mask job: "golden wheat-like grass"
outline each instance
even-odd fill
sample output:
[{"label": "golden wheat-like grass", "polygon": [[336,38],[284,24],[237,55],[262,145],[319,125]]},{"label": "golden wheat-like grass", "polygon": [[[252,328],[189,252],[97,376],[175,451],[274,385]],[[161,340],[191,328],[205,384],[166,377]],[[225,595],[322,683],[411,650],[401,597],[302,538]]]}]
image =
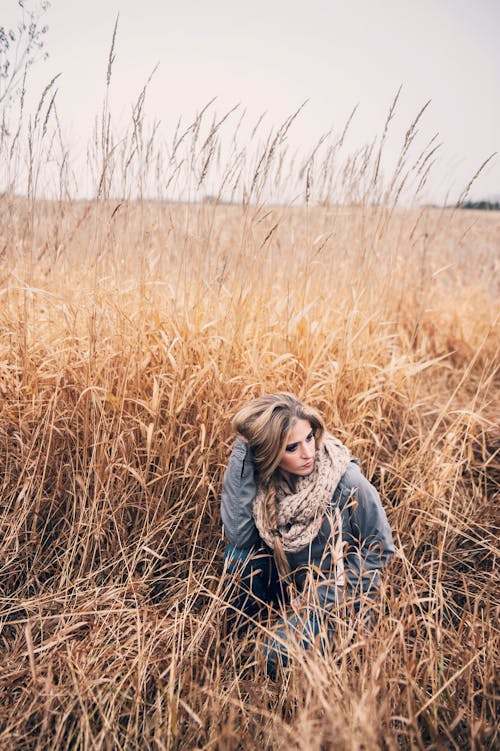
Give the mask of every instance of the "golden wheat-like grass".
[{"label": "golden wheat-like grass", "polygon": [[[389,211],[373,207],[260,208],[231,206],[128,203],[34,203],[5,195],[1,200],[4,256],[0,305],[1,556],[1,748],[180,748],[359,749],[412,747],[493,748],[496,742],[495,662],[498,657],[495,508],[496,307],[492,276],[499,216],[424,209]],[[372,633],[340,628],[331,655],[294,651],[293,665],[275,685],[266,678],[252,647],[263,626],[255,625],[244,640],[224,631],[228,614],[222,574],[219,490],[231,442],[229,419],[249,396],[278,389],[293,390],[322,410],[330,426],[346,441],[380,490],[395,536],[398,554],[387,576]],[[30,259],[23,250],[22,227],[31,209]]]},{"label": "golden wheat-like grass", "polygon": [[[294,174],[282,148],[295,115],[264,142],[252,161],[234,142],[224,167],[218,135],[222,118],[203,132],[201,117],[174,137],[165,163],[152,134],[145,134],[139,98],[129,136],[114,144],[106,107],[89,159],[95,170],[96,200],[71,200],[66,156],[59,165],[59,200],[38,200],[35,185],[56,161],[57,138],[46,147],[46,114],[29,131],[30,170],[25,199],[8,190],[0,197],[0,639],[0,748],[5,749],[301,749],[494,748],[499,741],[496,721],[498,642],[497,526],[498,476],[498,215],[429,208],[399,209],[396,204],[411,171],[420,190],[436,147],[432,141],[405,172],[418,117],[409,130],[394,177],[383,184],[380,165],[386,130],[380,142],[339,163],[344,133],[319,157],[316,149],[296,173],[304,191],[299,206],[281,205],[270,200]],[[280,389],[295,392],[322,411],[330,428],[345,440],[379,490],[394,532],[397,554],[384,583],[371,632],[341,619],[331,652],[292,650],[292,663],[275,684],[267,679],[254,647],[268,626],[254,623],[244,638],[227,629],[230,612],[224,579],[218,493],[232,442],[229,418],[251,396]],[[153,201],[140,197],[154,169],[168,192],[176,188],[183,201]],[[4,128],[0,148],[14,177],[20,164],[19,139],[10,140]],[[196,200],[206,184],[216,186],[211,200]],[[223,201],[227,190],[240,193],[240,201]]]}]

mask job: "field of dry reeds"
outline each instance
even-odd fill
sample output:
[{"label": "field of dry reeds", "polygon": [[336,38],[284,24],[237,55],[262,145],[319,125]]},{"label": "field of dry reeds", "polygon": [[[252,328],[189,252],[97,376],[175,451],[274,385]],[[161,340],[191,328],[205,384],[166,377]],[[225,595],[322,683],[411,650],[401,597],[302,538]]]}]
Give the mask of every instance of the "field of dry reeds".
[{"label": "field of dry reeds", "polygon": [[[379,162],[384,140],[342,162],[337,159],[342,138],[301,165],[282,167],[288,121],[252,160],[234,144],[225,156],[217,142],[218,121],[201,138],[199,118],[188,132],[190,158],[179,156],[180,135],[163,163],[156,133],[144,134],[140,99],[127,137],[112,144],[106,111],[88,162],[95,164],[95,200],[72,200],[61,134],[48,138],[46,102],[27,132],[26,192],[7,188],[0,198],[0,640],[0,749],[477,749],[497,747],[498,588],[496,506],[498,502],[498,257],[500,222],[499,213],[398,207],[398,197],[412,174],[417,195],[433,152],[432,142],[410,165],[411,125],[393,178],[382,182]],[[356,630],[351,620],[339,629],[330,653],[293,649],[292,662],[275,683],[267,678],[254,647],[263,626],[254,623],[244,637],[226,629],[229,608],[224,584],[219,499],[222,476],[232,443],[230,417],[249,397],[274,390],[293,391],[322,411],[330,429],[343,439],[379,490],[393,530],[397,553],[384,582],[371,631]],[[2,141],[11,186],[24,168],[14,130]],[[148,200],[143,194],[153,175],[169,196],[175,184],[180,200]],[[294,174],[303,191],[295,205],[273,200]],[[36,196],[44,174],[56,182],[60,194],[49,201]]]}]

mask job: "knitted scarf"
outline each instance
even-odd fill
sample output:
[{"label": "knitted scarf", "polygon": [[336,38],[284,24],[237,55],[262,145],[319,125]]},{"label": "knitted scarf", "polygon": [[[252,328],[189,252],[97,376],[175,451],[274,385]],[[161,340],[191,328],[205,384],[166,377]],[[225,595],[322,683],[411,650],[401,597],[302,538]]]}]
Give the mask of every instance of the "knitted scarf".
[{"label": "knitted scarf", "polygon": [[341,442],[329,433],[325,433],[320,446],[316,449],[314,471],[308,476],[296,476],[295,491],[291,492],[284,482],[280,482],[277,477],[272,480],[276,493],[276,529],[270,529],[265,517],[265,500],[270,489],[259,485],[253,504],[253,514],[260,536],[269,547],[274,548],[274,537],[279,534],[284,551],[292,553],[303,549],[316,537],[322,524],[327,505],[331,499],[336,488],[350,461],[350,452]]}]

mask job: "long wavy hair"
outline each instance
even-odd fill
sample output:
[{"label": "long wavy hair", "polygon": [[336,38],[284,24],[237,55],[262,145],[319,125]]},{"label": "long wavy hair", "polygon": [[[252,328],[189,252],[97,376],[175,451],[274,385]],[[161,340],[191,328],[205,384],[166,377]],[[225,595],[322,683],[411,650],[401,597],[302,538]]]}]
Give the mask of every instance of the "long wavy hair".
[{"label": "long wavy hair", "polygon": [[[273,481],[287,445],[289,434],[298,420],[307,420],[314,432],[317,447],[321,441],[325,428],[322,417],[315,409],[305,404],[292,394],[285,392],[280,392],[256,398],[240,410],[233,419],[233,428],[245,438],[252,449],[259,482],[264,489],[265,494],[263,510],[265,523],[270,531],[276,529],[276,488]],[[282,578],[287,578],[290,573],[290,568],[279,535],[275,535],[273,553],[278,570]]]}]

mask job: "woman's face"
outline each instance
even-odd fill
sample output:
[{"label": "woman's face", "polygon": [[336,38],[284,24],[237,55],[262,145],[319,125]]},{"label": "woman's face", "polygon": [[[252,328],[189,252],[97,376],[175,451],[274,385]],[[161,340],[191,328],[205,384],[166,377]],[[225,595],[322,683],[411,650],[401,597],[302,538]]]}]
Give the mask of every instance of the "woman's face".
[{"label": "woman's face", "polygon": [[295,475],[304,476],[310,475],[314,468],[315,458],[315,440],[313,431],[311,425],[308,420],[301,419],[296,422],[289,434],[286,447],[285,452],[278,466],[281,470]]}]

